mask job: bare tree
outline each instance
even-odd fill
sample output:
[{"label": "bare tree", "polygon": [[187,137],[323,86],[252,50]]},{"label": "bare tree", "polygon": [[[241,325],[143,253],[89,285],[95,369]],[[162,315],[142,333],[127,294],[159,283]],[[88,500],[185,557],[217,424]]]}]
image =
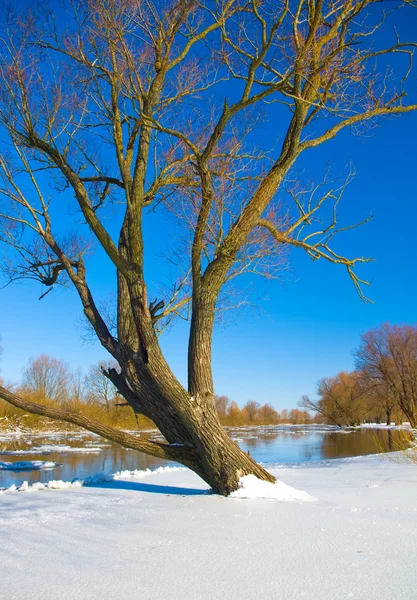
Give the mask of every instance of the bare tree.
[{"label": "bare tree", "polygon": [[85,400],[85,376],[80,368],[70,373],[69,392],[70,397],[75,400]]},{"label": "bare tree", "polygon": [[108,412],[118,395],[117,387],[109,380],[106,374],[110,369],[118,370],[118,364],[113,360],[109,360],[107,361],[102,361],[95,365],[90,366],[89,371],[85,378],[84,382],[89,394],[89,397],[96,401],[103,403],[105,406]]},{"label": "bare tree", "polygon": [[243,408],[247,413],[250,422],[254,422],[258,416],[258,412],[260,408],[260,404],[257,402],[253,400],[248,400],[245,404]]},{"label": "bare tree", "polygon": [[235,401],[231,401],[228,407],[227,414],[227,416],[231,424],[237,424],[240,420],[241,422],[241,411],[238,405]]},{"label": "bare tree", "polygon": [[391,425],[391,420],[394,414],[398,415],[401,411],[396,398],[392,391],[384,381],[375,379],[367,371],[360,371],[359,374],[362,381],[362,385],[366,388],[367,397],[370,414],[372,410],[372,418],[377,422],[385,421],[387,425]]},{"label": "bare tree", "polygon": [[224,419],[227,416],[228,408],[230,404],[230,399],[226,396],[225,395],[219,396],[220,395],[215,395],[215,404],[217,413],[220,419]]},{"label": "bare tree", "polygon": [[279,417],[277,412],[270,403],[266,403],[260,407],[258,413],[259,417],[263,422],[267,424],[271,424],[278,423]]},{"label": "bare tree", "polygon": [[[57,285],[72,285],[79,295],[85,315],[101,343],[120,366],[120,372],[110,367],[106,374],[133,409],[151,418],[169,443],[148,443],[88,420],[81,415],[28,403],[1,387],[1,398],[29,411],[72,422],[139,450],[188,465],[217,491],[226,494],[237,487],[240,475],[252,473],[271,482],[275,479],[236,446],[222,429],[215,408],[211,350],[215,314],[232,281],[242,272],[276,276],[289,248],[303,251],[314,260],[320,259],[344,267],[361,295],[363,282],[354,268],[369,259],[341,255],[334,246],[335,236],[353,226],[338,224],[337,207],[345,186],[326,179],[322,185],[294,186],[290,172],[301,155],[337,136],[343,130],[361,131],[386,117],[416,110],[405,98],[414,42],[399,40],[392,29],[392,43],[381,45],[387,34],[387,17],[381,4],[368,0],[315,1],[167,0],[66,0],[67,16],[65,26],[53,11],[5,16],[0,51],[0,125],[7,144],[0,160],[2,182],[1,237],[7,248],[3,264],[10,281],[29,277],[45,284],[46,293]],[[145,281],[143,228],[150,210],[153,218],[166,214],[175,219],[184,244],[167,256],[180,256],[177,275],[161,297]],[[117,317],[115,330],[103,316],[89,286],[88,255],[95,243],[101,246],[117,275]],[[176,379],[162,353],[158,339],[159,331],[175,316],[190,319],[187,390]],[[77,233],[63,236],[55,219],[59,202],[68,201],[72,194],[78,213]],[[257,149],[249,133],[263,118],[283,143]],[[395,26],[396,11],[389,12]],[[412,10],[401,3],[399,11]]]},{"label": "bare tree", "polygon": [[289,412],[287,409],[283,409],[280,414],[280,421],[283,423],[289,423]]},{"label": "bare tree", "polygon": [[364,383],[360,373],[354,371],[353,373],[342,372],[334,377],[326,377],[321,379],[318,384],[318,393],[319,399],[316,401],[311,400],[308,396],[303,396],[300,402],[300,407],[317,412],[323,416],[327,422],[340,426],[354,426],[363,422],[369,412],[369,397],[368,388]]},{"label": "bare tree", "polygon": [[61,360],[43,354],[35,359],[31,358],[23,374],[23,383],[24,387],[35,393],[40,399],[45,400],[62,401],[67,398],[71,378],[69,370],[66,364]]},{"label": "bare tree", "polygon": [[371,385],[380,398],[386,412],[387,422],[390,421],[392,409],[397,405],[403,412],[413,427],[417,427],[417,327],[407,325],[403,326],[394,326],[386,323],[362,335],[361,345],[356,354],[357,365],[364,374],[369,385]]},{"label": "bare tree", "polygon": [[290,423],[295,424],[307,424],[311,422],[311,418],[310,413],[306,410],[302,411],[298,409],[292,409],[289,413],[289,419]]}]

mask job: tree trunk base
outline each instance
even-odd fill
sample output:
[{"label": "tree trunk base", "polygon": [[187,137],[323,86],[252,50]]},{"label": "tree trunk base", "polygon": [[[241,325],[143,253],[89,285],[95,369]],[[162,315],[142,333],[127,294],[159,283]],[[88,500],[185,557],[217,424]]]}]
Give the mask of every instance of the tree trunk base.
[{"label": "tree trunk base", "polygon": [[275,477],[267,471],[247,454],[236,444],[232,440],[223,428],[219,424],[219,428],[211,428],[209,440],[204,437],[200,438],[204,443],[201,451],[197,450],[197,461],[194,469],[205,482],[209,484],[213,491],[225,496],[238,489],[241,477],[252,474],[261,480],[267,481],[273,483],[276,481]]}]

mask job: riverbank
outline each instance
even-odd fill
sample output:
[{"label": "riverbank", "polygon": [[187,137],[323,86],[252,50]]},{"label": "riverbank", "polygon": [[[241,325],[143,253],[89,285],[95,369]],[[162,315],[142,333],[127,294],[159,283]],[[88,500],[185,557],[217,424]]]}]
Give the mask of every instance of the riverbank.
[{"label": "riverbank", "polygon": [[168,470],[93,484],[85,487],[0,495],[0,598],[9,600],[22,597],[94,600],[101,598],[176,600],[187,598],[199,600],[226,597],[232,600],[274,599],[287,600],[327,600],[351,598],[367,600],[409,600],[415,597],[417,578],[415,567],[417,556],[417,466],[410,464],[397,464],[387,457],[375,456],[331,461],[289,468],[270,468],[281,481],[314,497],[311,502],[236,499],[224,498],[209,494],[205,483],[187,469]]},{"label": "riverbank", "polygon": [[[26,479],[29,485],[36,483],[46,483],[50,480],[70,481],[75,478],[85,478],[100,472],[113,473],[117,471],[128,471],[150,469],[174,464],[127,449],[84,431],[72,432],[52,431],[40,433],[15,431],[9,434],[0,434],[0,491],[13,485],[19,488]],[[274,426],[230,427],[226,429],[232,440],[260,463],[287,465],[366,455],[405,449],[411,433],[385,428],[368,428],[342,429],[327,425],[281,425]],[[144,430],[135,434],[147,440],[164,441],[157,430]]]}]

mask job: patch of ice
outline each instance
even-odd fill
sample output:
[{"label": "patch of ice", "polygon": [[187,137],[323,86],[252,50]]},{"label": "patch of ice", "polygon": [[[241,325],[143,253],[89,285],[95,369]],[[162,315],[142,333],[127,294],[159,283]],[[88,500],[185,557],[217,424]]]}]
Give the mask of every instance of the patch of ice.
[{"label": "patch of ice", "polygon": [[61,465],[57,463],[49,461],[27,461],[5,462],[0,462],[0,470],[20,471],[24,471],[46,469],[51,469]]},{"label": "patch of ice", "polygon": [[97,453],[101,452],[102,448],[101,446],[73,447],[66,445],[59,444],[55,445],[45,444],[47,445],[36,446],[23,450],[16,450],[0,451],[0,455],[17,455],[40,454],[45,455],[49,454],[62,453],[82,453],[84,454]]},{"label": "patch of ice", "polygon": [[231,493],[229,497],[233,498],[248,499],[271,499],[281,501],[314,501],[315,499],[306,492],[294,488],[280,481],[272,483],[258,479],[256,476],[251,474],[241,478],[239,482],[239,488],[235,491]]}]

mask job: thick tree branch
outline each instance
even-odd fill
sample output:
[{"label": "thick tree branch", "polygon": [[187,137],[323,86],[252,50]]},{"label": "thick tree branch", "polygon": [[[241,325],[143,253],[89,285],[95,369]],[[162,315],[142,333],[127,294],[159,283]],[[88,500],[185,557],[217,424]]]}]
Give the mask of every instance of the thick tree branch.
[{"label": "thick tree branch", "polygon": [[193,460],[192,450],[188,448],[143,440],[137,437],[88,418],[81,414],[56,407],[46,406],[24,399],[18,396],[0,385],[0,398],[18,408],[31,413],[52,419],[67,422],[76,425],[112,441],[137,451],[145,453],[158,458],[173,461],[178,461],[184,464],[192,464]]},{"label": "thick tree branch", "polygon": [[406,106],[401,105],[395,106],[387,106],[379,107],[351,117],[342,121],[329,129],[322,135],[310,140],[306,140],[300,144],[300,151],[315,147],[335,137],[339,132],[345,128],[377,117],[393,115],[416,111],[417,109],[417,104],[414,104]]}]

